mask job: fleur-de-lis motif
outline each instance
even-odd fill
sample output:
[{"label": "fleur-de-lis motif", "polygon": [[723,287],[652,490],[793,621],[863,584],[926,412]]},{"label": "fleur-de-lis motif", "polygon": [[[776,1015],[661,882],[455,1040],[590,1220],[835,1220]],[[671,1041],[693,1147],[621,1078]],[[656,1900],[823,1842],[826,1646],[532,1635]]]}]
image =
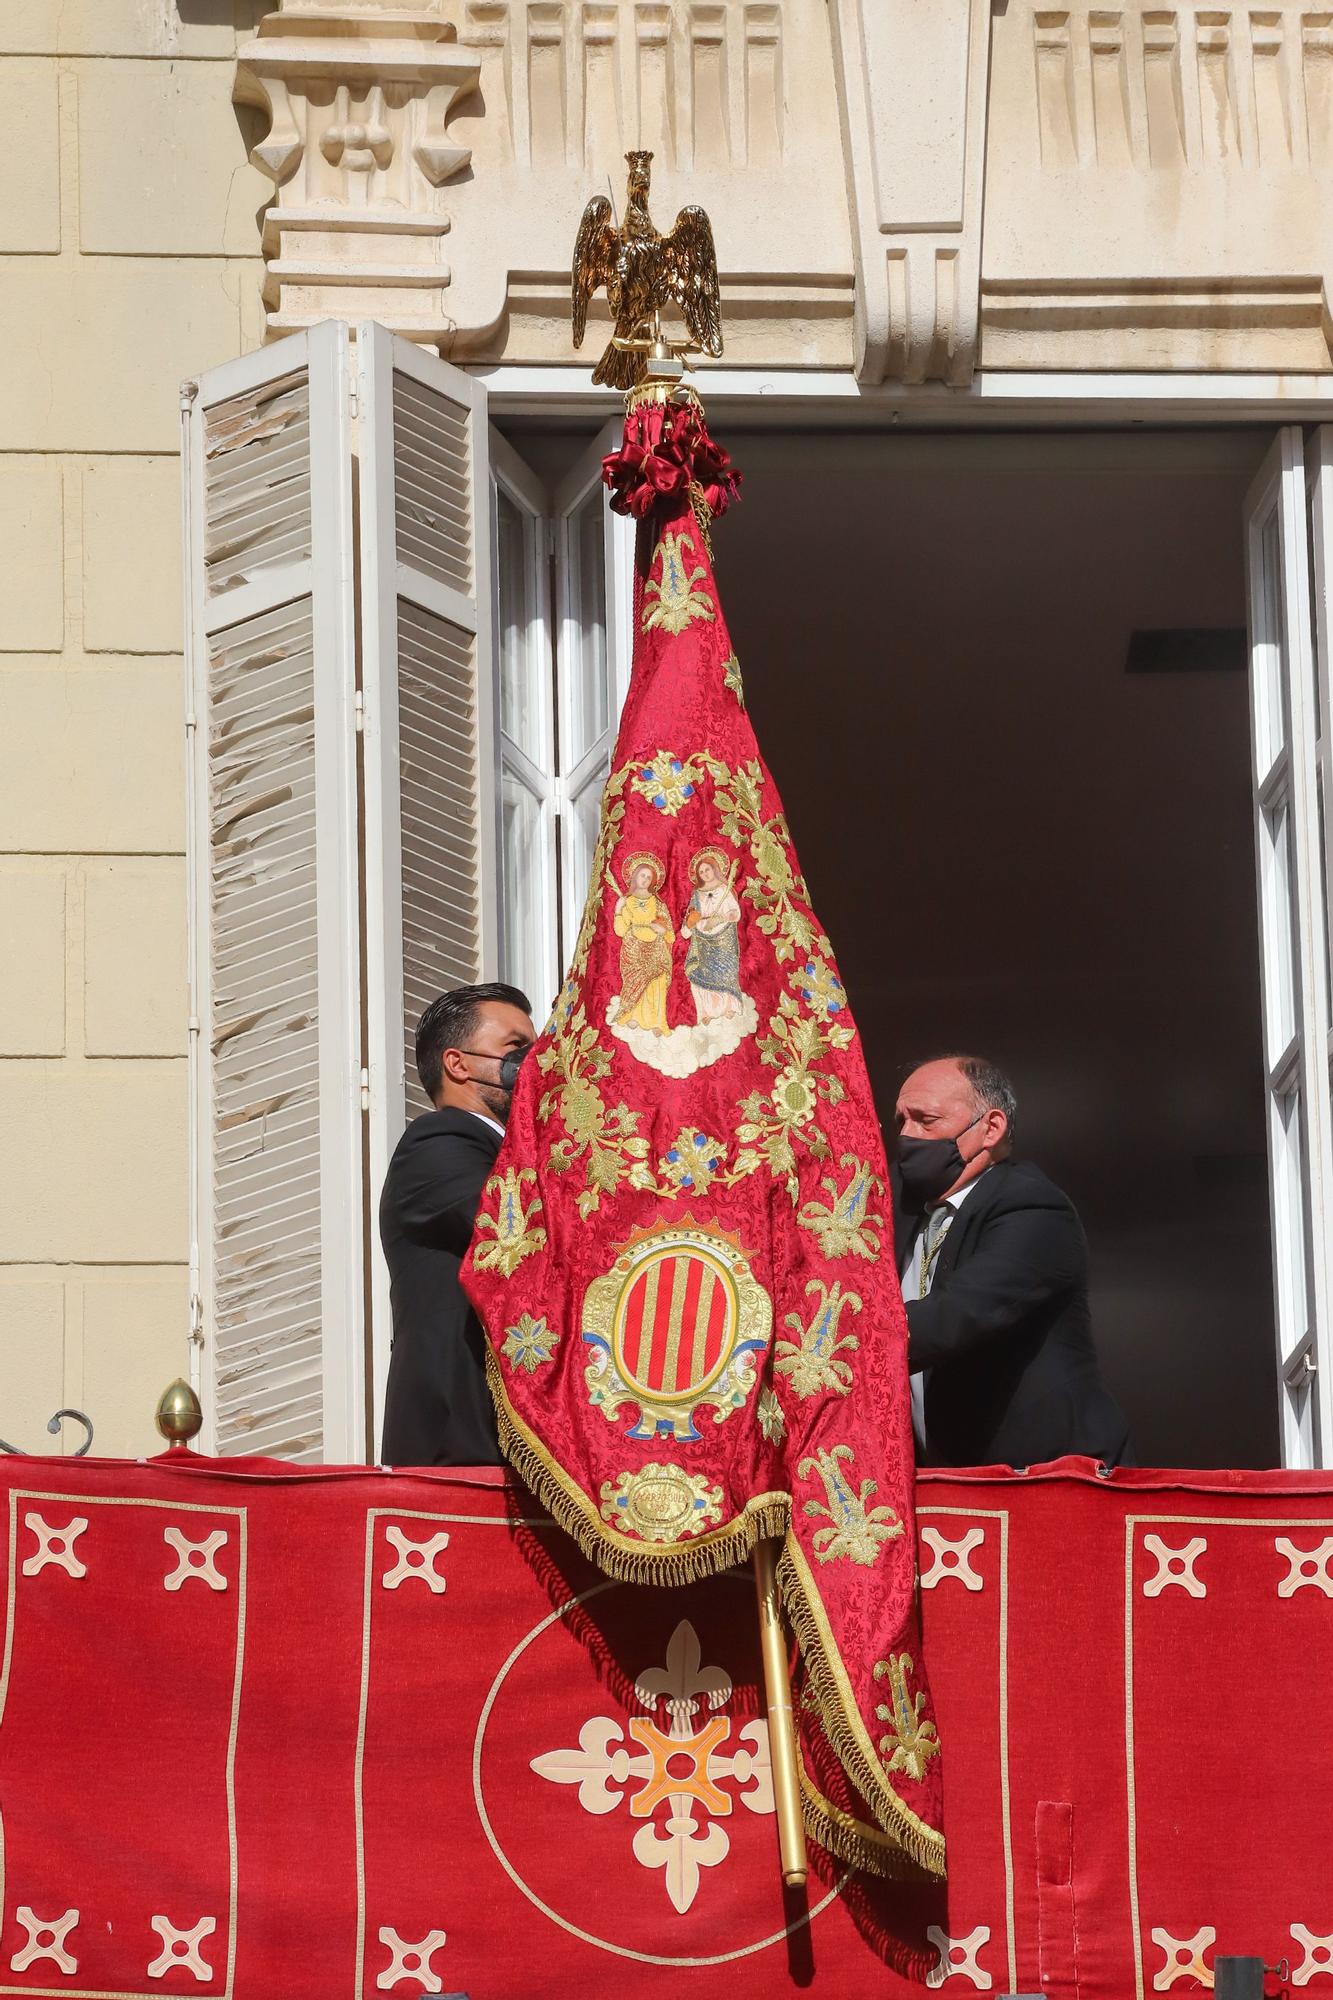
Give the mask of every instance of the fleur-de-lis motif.
[{"label": "fleur-de-lis motif", "polygon": [[510,1277],[521,1261],[547,1243],[547,1231],[532,1220],[543,1211],[539,1194],[525,1203],[523,1183],[537,1181],[536,1170],[510,1168],[492,1177],[485,1188],[484,1205],[476,1219],[475,1230],[481,1238],[472,1252],[477,1269],[497,1269],[504,1277]]},{"label": "fleur-de-lis motif", "polygon": [[800,1225],[814,1232],[826,1257],[832,1258],[854,1255],[870,1261],[876,1259],[880,1253],[882,1216],[870,1211],[870,1201],[883,1192],[883,1183],[853,1152],[841,1155],[839,1166],[850,1175],[846,1186],[840,1190],[834,1177],[825,1175],[820,1184],[833,1199],[829,1204],[808,1200],[797,1214]]},{"label": "fleur-de-lis motif", "polygon": [[777,1340],[775,1370],[789,1378],[793,1392],[802,1400],[824,1391],[842,1395],[849,1393],[853,1381],[851,1364],[840,1356],[846,1351],[857,1351],[859,1343],[853,1334],[839,1334],[839,1320],[847,1307],[859,1315],[863,1302],[857,1294],[845,1291],[838,1281],[830,1286],[819,1279],[811,1279],[805,1288],[806,1297],[816,1294],[820,1301],[808,1326],[803,1326],[799,1314],[788,1313],[784,1323],[798,1335],[798,1340]]},{"label": "fleur-de-lis motif", "polygon": [[665,533],[655,551],[654,570],[660,558],[660,575],[650,576],[644,587],[643,631],[647,632],[657,628],[674,635],[685,631],[693,621],[710,622],[715,618],[714,603],[709,594],[695,587],[707,574],[702,563],[689,568],[683,550],[697,555],[697,547],[689,532],[684,530],[677,534]]},{"label": "fleur-de-lis motif", "polygon": [[734,1689],[730,1675],[721,1667],[703,1667],[701,1647],[693,1625],[683,1619],[675,1628],[666,1650],[663,1667],[651,1667],[642,1671],[635,1683],[635,1696],[650,1714],[660,1701],[665,1703],[673,1725],[682,1725],[695,1715],[700,1705],[700,1698],[706,1698],[710,1709],[716,1710],[726,1702]]},{"label": "fleur-de-lis motif", "polygon": [[807,1515],[827,1515],[829,1525],[816,1530],[812,1538],[812,1551],[821,1563],[843,1558],[870,1567],[877,1560],[885,1543],[904,1534],[904,1525],[891,1506],[866,1507],[878,1489],[875,1480],[863,1480],[857,1493],[839,1463],[853,1461],[853,1448],[842,1443],[802,1459],[797,1471],[803,1480],[816,1470],[824,1483],[827,1504],[809,1499],[803,1504]]},{"label": "fleur-de-lis motif", "polygon": [[906,1652],[875,1663],[874,1677],[889,1682],[890,1704],[877,1704],[876,1717],[889,1725],[888,1733],[880,1739],[879,1748],[890,1772],[901,1771],[918,1782],[924,1778],[929,1759],[939,1755],[938,1731],[933,1723],[921,1717],[926,1704],[925,1692],[912,1694],[907,1681],[914,1663]]}]

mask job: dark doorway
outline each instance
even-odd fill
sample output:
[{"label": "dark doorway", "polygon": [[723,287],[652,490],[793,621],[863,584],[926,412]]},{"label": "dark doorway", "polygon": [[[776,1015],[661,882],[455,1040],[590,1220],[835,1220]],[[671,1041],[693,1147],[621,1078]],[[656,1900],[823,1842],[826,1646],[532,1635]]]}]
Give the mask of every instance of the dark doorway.
[{"label": "dark doorway", "polygon": [[1245,624],[1242,497],[1268,439],[1255,433],[1169,435],[1119,432],[1075,437],[729,436],[747,476],[743,503],[716,530],[719,581],[760,741],[781,787],[798,849],[852,995],[886,1128],[904,1064],[950,1047],[984,1052],[1013,1074],[1021,1104],[1019,1142],[1076,1200],[1092,1243],[1095,1323],[1107,1378],[1132,1419],[1140,1462],[1194,1466],[1271,1465],[1278,1456],[1246,679],[1234,633]]}]

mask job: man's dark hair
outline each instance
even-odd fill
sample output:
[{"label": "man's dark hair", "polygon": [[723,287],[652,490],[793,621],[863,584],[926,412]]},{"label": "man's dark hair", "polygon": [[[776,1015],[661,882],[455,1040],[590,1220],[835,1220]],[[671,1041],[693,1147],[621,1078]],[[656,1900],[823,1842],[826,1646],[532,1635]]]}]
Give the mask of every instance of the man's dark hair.
[{"label": "man's dark hair", "polygon": [[512,1006],[527,1014],[531,1013],[530,1001],[520,989],[501,981],[460,987],[439,996],[428,1005],[418,1021],[415,1033],[415,1061],[422,1088],[433,1105],[441,1085],[443,1053],[448,1049],[467,1047],[477,1029],[480,1011],[485,1004],[496,1002]]}]

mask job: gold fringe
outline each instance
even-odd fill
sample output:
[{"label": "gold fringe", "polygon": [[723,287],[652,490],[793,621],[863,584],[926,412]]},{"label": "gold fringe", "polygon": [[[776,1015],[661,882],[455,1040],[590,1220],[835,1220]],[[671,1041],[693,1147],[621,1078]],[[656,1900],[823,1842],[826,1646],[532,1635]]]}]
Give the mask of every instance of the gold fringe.
[{"label": "gold fringe", "polygon": [[933,1875],[944,1875],[944,1837],[913,1814],[887,1783],[849,1694],[839,1690],[835,1647],[814,1585],[790,1529],[791,1496],[783,1491],[758,1495],[727,1527],[659,1548],[624,1543],[595,1511],[589,1498],[555,1461],[510,1406],[498,1359],[488,1344],[486,1354],[487,1375],[495,1406],[500,1446],[510,1464],[588,1559],[613,1579],[632,1584],[677,1587],[712,1576],[749,1558],[760,1539],[782,1539],[777,1580],[809,1675],[821,1723],[838,1758],[882,1825],[859,1821],[828,1801],[802,1772],[802,1811],[810,1836],[843,1861],[884,1877],[903,1873],[905,1862]]},{"label": "gold fringe", "polygon": [[[821,1721],[835,1754],[882,1827],[917,1867],[933,1875],[945,1874],[945,1846],[943,1834],[920,1819],[893,1791],[875,1755],[855,1705],[837,1685],[846,1676],[835,1664],[837,1655],[815,1588],[794,1537],[788,1536],[777,1564],[777,1581],[802,1654]],[[848,1818],[844,1837],[851,1844],[859,1823]],[[875,1872],[885,1872],[882,1860]]]},{"label": "gold fringe", "polygon": [[486,1356],[488,1378],[495,1405],[500,1446],[511,1465],[589,1560],[617,1580],[634,1584],[678,1587],[710,1577],[749,1559],[758,1541],[786,1536],[791,1502],[787,1493],[760,1494],[727,1526],[692,1539],[658,1547],[625,1542],[594,1510],[590,1500],[553,1460],[509,1404],[495,1353],[488,1345]]}]

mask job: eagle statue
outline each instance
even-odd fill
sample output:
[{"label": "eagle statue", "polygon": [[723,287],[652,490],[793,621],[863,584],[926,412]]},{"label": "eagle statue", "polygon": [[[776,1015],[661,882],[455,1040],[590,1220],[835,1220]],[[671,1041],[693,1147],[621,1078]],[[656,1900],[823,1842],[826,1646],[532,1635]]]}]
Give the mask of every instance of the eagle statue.
[{"label": "eagle statue", "polygon": [[[717,264],[710,219],[698,205],[682,208],[670,233],[661,236],[650,219],[648,205],[652,152],[632,151],[626,155],[629,171],[625,220],[619,231],[613,226],[611,203],[602,195],[588,201],[580,225],[572,265],[573,344],[582,346],[589,300],[599,286],[606,285],[617,340],[648,340],[663,309],[683,317],[691,346],[717,358],[723,350]],[[593,381],[627,391],[641,381],[647,368],[645,351],[616,346],[614,338],[603,352],[593,372]]]}]

